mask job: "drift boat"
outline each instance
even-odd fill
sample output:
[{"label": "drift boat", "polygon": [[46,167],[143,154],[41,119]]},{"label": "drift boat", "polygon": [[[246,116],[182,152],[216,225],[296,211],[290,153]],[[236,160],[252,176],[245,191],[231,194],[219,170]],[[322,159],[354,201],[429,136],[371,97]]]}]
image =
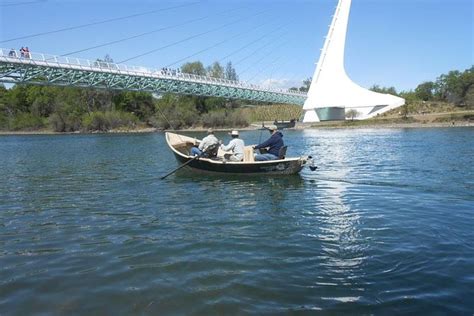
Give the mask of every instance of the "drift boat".
[{"label": "drift boat", "polygon": [[311,157],[309,156],[290,158],[286,158],[284,150],[280,155],[280,159],[267,161],[254,161],[253,150],[251,146],[246,146],[243,161],[239,162],[232,162],[225,159],[226,152],[219,149],[216,157],[210,158],[191,156],[191,148],[199,144],[200,140],[186,136],[170,132],[166,132],[165,137],[168,144],[178,162],[193,170],[214,173],[241,174],[260,174],[283,175],[297,174],[306,165],[310,165],[311,170],[316,169],[312,165]]}]

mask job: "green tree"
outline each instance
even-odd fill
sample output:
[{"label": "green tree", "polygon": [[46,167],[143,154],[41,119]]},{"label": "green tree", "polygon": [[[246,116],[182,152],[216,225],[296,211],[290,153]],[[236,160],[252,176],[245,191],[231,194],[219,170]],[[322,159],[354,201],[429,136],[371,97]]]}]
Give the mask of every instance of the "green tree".
[{"label": "green tree", "polygon": [[214,97],[206,97],[204,101],[205,112],[213,111],[219,109],[226,107],[226,101],[224,98]]},{"label": "green tree", "polygon": [[140,120],[147,121],[155,114],[155,106],[152,95],[146,92],[138,92],[126,91],[118,94],[113,97],[113,102],[117,110],[129,112],[135,114]]},{"label": "green tree", "polygon": [[416,87],[415,92],[416,97],[424,101],[428,101],[433,99],[433,92],[435,88],[435,83],[430,81],[422,83]]},{"label": "green tree", "polygon": [[350,118],[353,122],[354,118],[355,118],[359,116],[360,115],[360,111],[359,113],[358,111],[354,109],[350,109],[350,110],[346,112],[345,116],[347,117],[345,118]]},{"label": "green tree", "polygon": [[9,117],[13,114],[9,112],[9,108],[7,105],[8,91],[3,84],[0,84],[0,129],[8,129],[8,128]]},{"label": "green tree", "polygon": [[400,97],[404,98],[407,104],[410,104],[414,102],[419,100],[419,99],[415,92],[411,90],[409,91],[404,91],[400,92]]},{"label": "green tree", "polygon": [[94,89],[80,89],[80,100],[83,102],[87,109],[87,112],[102,111],[109,111],[113,109],[113,101],[112,103],[113,98],[118,92],[110,90]]},{"label": "green tree", "polygon": [[393,87],[381,87],[378,85],[373,85],[369,90],[376,92],[385,94],[389,94],[398,96],[398,94],[395,88]]},{"label": "green tree", "polygon": [[466,95],[464,99],[466,106],[470,107],[474,107],[474,85],[471,85],[468,90],[467,89]]},{"label": "green tree", "polygon": [[158,128],[167,129],[177,129],[191,126],[198,122],[199,116],[195,106],[194,101],[190,98],[181,97],[171,94],[165,94],[156,103],[156,114],[153,121],[153,125]]},{"label": "green tree", "polygon": [[83,89],[68,87],[61,87],[57,92],[54,103],[54,113],[49,118],[50,124],[53,130],[60,132],[68,132],[80,130],[82,126],[82,117],[84,113],[88,113],[87,105],[86,105],[82,96]]},{"label": "green tree", "polygon": [[437,78],[435,86],[435,93],[436,97],[440,100],[451,102],[457,105],[465,105],[467,96],[469,91],[474,84],[474,66],[470,67],[472,68],[467,69],[463,72],[457,71],[451,71],[447,74],[443,74]]},{"label": "green tree", "polygon": [[10,89],[6,97],[6,102],[9,113],[15,114],[21,112],[29,112],[29,108],[30,104],[28,101],[28,87],[25,85],[16,85]]},{"label": "green tree", "polygon": [[218,78],[224,78],[224,69],[218,62],[214,62],[212,65],[207,68],[207,75],[211,77]]},{"label": "green tree", "polygon": [[192,74],[197,75],[204,76],[206,75],[206,71],[201,61],[196,61],[194,62],[190,62],[186,63],[181,66],[181,72],[184,73]]},{"label": "green tree", "polygon": [[226,65],[225,70],[225,79],[231,80],[234,81],[239,81],[237,73],[235,69],[232,65],[232,62],[229,61]]},{"label": "green tree", "polygon": [[106,68],[116,68],[116,64],[115,66],[113,59],[109,56],[111,55],[107,54],[102,59],[100,58],[96,59],[96,60],[93,65],[97,67]]},{"label": "green tree", "polygon": [[308,92],[312,81],[312,78],[311,77],[304,80],[303,81],[303,87],[302,85],[299,89],[299,91],[304,92]]},{"label": "green tree", "polygon": [[456,98],[457,94],[456,91],[459,90],[459,82],[460,72],[456,70],[457,71],[451,71],[447,74],[443,74],[438,77],[436,81],[436,93],[435,91],[436,96],[439,100],[453,102],[460,101],[459,98]]},{"label": "green tree", "polygon": [[104,57],[103,61],[107,62],[108,63],[114,63],[113,59],[111,58],[109,54],[106,54]]},{"label": "green tree", "polygon": [[474,65],[470,68],[465,70],[461,75],[460,80],[461,80],[460,95],[462,99],[462,101],[461,105],[466,105],[470,106],[474,105],[473,94],[474,96]]},{"label": "green tree", "polygon": [[27,94],[27,100],[30,105],[30,111],[35,115],[43,117],[47,117],[53,113],[54,109],[54,102],[56,91],[55,87],[45,86],[29,86]]}]

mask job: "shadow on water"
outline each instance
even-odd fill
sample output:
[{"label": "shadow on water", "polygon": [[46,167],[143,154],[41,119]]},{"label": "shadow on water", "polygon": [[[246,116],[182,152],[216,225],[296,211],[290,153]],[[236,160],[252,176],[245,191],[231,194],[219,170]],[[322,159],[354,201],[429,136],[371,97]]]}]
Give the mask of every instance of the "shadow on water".
[{"label": "shadow on water", "polygon": [[198,173],[188,169],[184,169],[179,171],[173,176],[168,179],[176,183],[189,182],[189,181],[202,184],[205,183],[213,183],[218,182],[222,184],[232,184],[239,183],[242,185],[266,185],[279,186],[287,188],[298,188],[304,185],[305,180],[300,174],[290,175],[243,175],[211,173]]}]

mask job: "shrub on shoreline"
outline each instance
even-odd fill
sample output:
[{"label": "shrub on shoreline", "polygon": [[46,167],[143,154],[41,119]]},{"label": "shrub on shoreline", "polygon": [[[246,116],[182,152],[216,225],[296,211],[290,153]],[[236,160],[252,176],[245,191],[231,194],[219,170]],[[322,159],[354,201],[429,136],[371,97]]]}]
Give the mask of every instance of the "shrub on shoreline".
[{"label": "shrub on shoreline", "polygon": [[81,117],[78,115],[70,114],[66,114],[59,112],[52,114],[49,118],[49,122],[52,129],[56,132],[72,132],[80,130],[82,125]]},{"label": "shrub on shoreline", "polygon": [[46,119],[34,114],[25,112],[22,112],[10,118],[4,116],[0,117],[0,129],[17,131],[20,130],[26,130],[30,131],[33,130],[37,130],[46,127],[47,123]]},{"label": "shrub on shoreline", "polygon": [[156,114],[150,121],[152,126],[159,129],[177,129],[191,127],[199,121],[199,113],[196,109],[192,99],[190,98],[180,98],[176,95],[166,94],[156,103]]},{"label": "shrub on shoreline", "polygon": [[252,122],[272,121],[277,120],[284,120],[299,119],[303,113],[302,106],[297,105],[279,104],[274,105],[270,105],[250,107],[242,109],[243,114]]},{"label": "shrub on shoreline", "polygon": [[216,111],[204,114],[201,118],[201,124],[205,127],[245,127],[249,125],[249,123],[246,117],[241,111],[237,110],[229,113],[226,111]]},{"label": "shrub on shoreline", "polygon": [[127,112],[119,111],[108,111],[104,112],[100,111],[90,113],[82,115],[82,131],[107,131],[112,129],[125,127],[126,128],[134,128],[138,122],[138,118],[132,114]]}]

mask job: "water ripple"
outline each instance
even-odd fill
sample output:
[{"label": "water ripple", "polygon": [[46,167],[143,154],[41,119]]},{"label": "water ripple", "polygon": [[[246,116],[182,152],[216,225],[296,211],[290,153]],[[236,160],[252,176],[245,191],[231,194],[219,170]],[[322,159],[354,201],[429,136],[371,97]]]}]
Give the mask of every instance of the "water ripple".
[{"label": "water ripple", "polygon": [[[294,177],[205,176],[182,171],[160,182],[159,177],[177,166],[172,155],[166,148],[162,134],[136,135],[88,135],[0,137],[0,288],[0,314],[103,314],[281,314],[325,312],[335,314],[382,314],[386,313],[469,314],[474,310],[470,297],[474,295],[473,250],[473,197],[474,162],[472,129],[426,130],[367,130],[330,131],[314,130],[284,132],[290,155],[314,155],[320,168],[315,174],[307,170]],[[258,141],[258,132],[245,131],[241,134],[249,144]]]}]

